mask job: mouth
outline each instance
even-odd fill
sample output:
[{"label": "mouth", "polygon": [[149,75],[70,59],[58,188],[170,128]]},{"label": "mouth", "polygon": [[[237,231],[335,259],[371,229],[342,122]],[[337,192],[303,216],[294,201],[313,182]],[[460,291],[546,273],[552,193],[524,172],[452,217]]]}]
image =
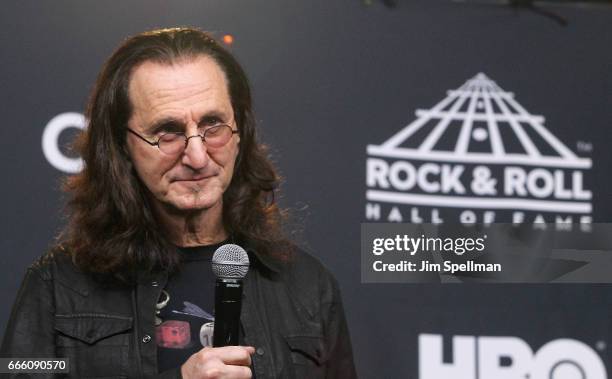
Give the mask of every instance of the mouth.
[{"label": "mouth", "polygon": [[199,176],[191,178],[180,178],[173,180],[176,182],[180,182],[193,183],[203,181],[205,180],[213,177],[217,175],[213,174],[210,174],[212,175]]}]

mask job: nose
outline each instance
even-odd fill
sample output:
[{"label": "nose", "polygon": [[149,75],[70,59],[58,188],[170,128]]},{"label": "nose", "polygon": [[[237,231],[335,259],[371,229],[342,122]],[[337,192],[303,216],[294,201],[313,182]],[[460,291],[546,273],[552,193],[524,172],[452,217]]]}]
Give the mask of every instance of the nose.
[{"label": "nose", "polygon": [[203,169],[207,164],[209,159],[207,152],[206,146],[203,142],[202,137],[196,134],[191,136],[187,137],[187,145],[183,153],[182,158],[182,163],[190,167],[195,170]]}]

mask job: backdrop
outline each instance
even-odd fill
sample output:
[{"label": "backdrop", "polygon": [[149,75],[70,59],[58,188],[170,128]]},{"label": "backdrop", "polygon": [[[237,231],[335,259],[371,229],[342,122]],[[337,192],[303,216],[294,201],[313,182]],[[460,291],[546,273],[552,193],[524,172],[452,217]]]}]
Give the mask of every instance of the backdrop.
[{"label": "backdrop", "polygon": [[[201,27],[220,37],[230,33],[235,39],[230,48],[239,57],[252,82],[262,139],[272,147],[272,154],[283,175],[282,205],[292,209],[303,230],[300,242],[334,272],[341,285],[358,371],[363,378],[541,378],[605,378],[612,373],[612,291],[609,285],[520,285],[362,284],[360,276],[360,223],[398,221],[409,222],[494,217],[496,221],[611,221],[610,151],[612,110],[612,7],[544,6],[567,19],[566,27],[548,17],[519,8],[438,0],[404,2],[343,0],[279,1],[193,1],[100,1],[4,1],[0,15],[0,69],[2,208],[0,250],[0,329],[4,329],[14,297],[26,267],[47,248],[63,224],[60,178],[78,169],[78,162],[64,147],[83,125],[82,109],[102,62],[125,37],[148,29],[181,25]],[[484,204],[475,193],[453,194],[441,186],[429,188],[426,198],[388,196],[389,192],[411,194],[396,182],[388,188],[371,177],[375,168],[430,162],[440,168],[446,162],[492,167],[519,167],[525,175],[525,189],[505,194],[509,198],[526,200],[510,208]]]}]

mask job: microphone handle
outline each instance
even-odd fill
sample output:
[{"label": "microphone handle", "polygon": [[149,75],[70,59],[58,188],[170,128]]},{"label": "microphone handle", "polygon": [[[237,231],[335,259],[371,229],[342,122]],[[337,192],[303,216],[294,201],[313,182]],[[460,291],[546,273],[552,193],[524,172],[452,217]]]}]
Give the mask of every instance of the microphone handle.
[{"label": "microphone handle", "polygon": [[213,336],[213,347],[231,346],[235,346],[239,345],[239,339],[240,319],[243,285],[242,280],[238,279],[231,279],[217,278],[215,288],[215,316]]}]

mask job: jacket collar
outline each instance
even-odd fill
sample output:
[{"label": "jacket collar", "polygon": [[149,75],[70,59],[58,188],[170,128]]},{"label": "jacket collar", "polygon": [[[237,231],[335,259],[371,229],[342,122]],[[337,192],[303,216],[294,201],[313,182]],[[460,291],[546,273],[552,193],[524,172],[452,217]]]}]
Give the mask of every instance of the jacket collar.
[{"label": "jacket collar", "polygon": [[241,243],[241,245],[249,255],[251,257],[255,257],[257,261],[261,263],[265,267],[271,271],[275,273],[279,273],[281,269],[280,262],[276,259],[267,254],[262,253],[253,247],[252,243],[246,241]]}]

